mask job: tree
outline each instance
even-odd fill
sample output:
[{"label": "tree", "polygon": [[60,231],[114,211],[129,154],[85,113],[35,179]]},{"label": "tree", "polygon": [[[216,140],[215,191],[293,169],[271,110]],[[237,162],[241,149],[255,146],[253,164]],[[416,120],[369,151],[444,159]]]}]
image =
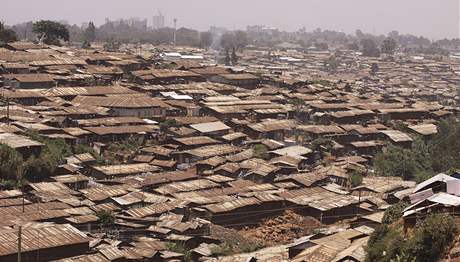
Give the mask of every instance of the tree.
[{"label": "tree", "polygon": [[234,32],[228,32],[222,35],[221,40],[221,46],[225,49],[231,49],[237,51],[241,50],[249,44],[249,39],[247,33],[243,31],[236,31]]},{"label": "tree", "polygon": [[352,172],[352,173],[349,177],[351,187],[356,187],[362,184],[363,180],[363,173],[365,173],[361,170],[356,170]]},{"label": "tree", "polygon": [[115,221],[115,217],[112,212],[104,210],[97,212],[96,215],[99,219],[99,221],[103,226],[107,226],[113,224]]},{"label": "tree", "polygon": [[113,52],[118,51],[121,45],[119,41],[116,41],[113,37],[109,37],[105,43],[103,47],[105,51]]},{"label": "tree", "polygon": [[0,43],[7,43],[17,41],[18,39],[15,31],[11,29],[6,28],[4,23],[0,21]]},{"label": "tree", "polygon": [[229,50],[227,47],[225,50],[225,59],[224,61],[225,65],[229,66],[231,62],[231,60]]},{"label": "tree", "polygon": [[166,130],[172,127],[176,127],[180,125],[179,124],[175,119],[168,119],[160,123],[159,127],[162,132],[166,132]]},{"label": "tree", "polygon": [[398,203],[394,205],[393,205],[386,209],[383,217],[382,222],[384,224],[389,225],[396,221],[397,220],[402,217],[402,213],[404,209],[408,207],[410,204],[410,203],[403,201],[402,201]]},{"label": "tree", "polygon": [[395,176],[400,177],[406,180],[421,180],[433,173],[432,169],[430,149],[422,140],[418,139],[413,144],[412,149],[405,149],[397,146],[391,145],[388,146],[386,151],[378,154],[377,155],[374,160],[374,168],[377,174],[384,176]]},{"label": "tree", "polygon": [[324,65],[325,71],[330,72],[335,72],[339,66],[339,62],[336,57],[335,55],[331,55],[324,63]]},{"label": "tree", "polygon": [[267,159],[268,157],[268,147],[262,144],[258,144],[253,147],[253,153],[254,157],[263,159]]},{"label": "tree", "polygon": [[46,20],[41,20],[34,23],[33,26],[33,32],[38,35],[39,42],[42,42],[46,44],[53,45],[60,45],[60,40],[67,41],[69,40],[69,32],[65,25],[54,21]]},{"label": "tree", "polygon": [[19,153],[14,149],[4,144],[0,144],[0,178],[4,180],[14,180],[22,178],[23,163],[23,159],[20,153]]},{"label": "tree", "polygon": [[44,146],[38,158],[33,156],[24,163],[25,168],[24,175],[29,179],[36,180],[40,179],[44,177],[48,177],[53,174],[58,166],[64,163],[64,159],[72,154],[72,148],[62,139],[53,139],[45,138],[41,136],[34,132],[29,132],[28,135],[34,140],[41,142]]},{"label": "tree", "polygon": [[393,55],[395,53],[397,46],[397,45],[396,41],[392,38],[388,37],[383,42],[381,46],[381,52],[389,55]]},{"label": "tree", "polygon": [[84,35],[84,40],[91,44],[91,42],[95,41],[96,37],[96,28],[93,22],[89,22],[88,26],[85,30]]},{"label": "tree", "polygon": [[235,32],[235,41],[236,47],[235,45],[236,51],[244,49],[249,43],[249,41],[247,33],[243,31],[239,30]]},{"label": "tree", "polygon": [[211,46],[213,41],[211,32],[207,31],[209,32],[201,32],[200,35],[200,47],[203,48],[207,49]]},{"label": "tree", "polygon": [[407,249],[409,254],[416,258],[416,261],[421,262],[425,262],[438,261],[445,253],[454,239],[458,230],[456,222],[452,216],[445,214],[432,214],[427,217],[417,229],[414,236],[407,244],[408,245]]},{"label": "tree", "polygon": [[347,44],[347,48],[354,51],[358,51],[359,50],[359,46],[358,43],[354,42],[350,42],[352,43]]},{"label": "tree", "polygon": [[238,61],[238,57],[236,53],[236,49],[234,48],[233,47],[231,55],[231,59],[232,65],[236,65]]},{"label": "tree", "polygon": [[363,56],[374,57],[378,57],[380,54],[380,52],[377,45],[373,39],[367,38],[361,40],[361,44]]},{"label": "tree", "polygon": [[370,70],[371,75],[375,75],[379,70],[379,67],[377,63],[372,63],[371,68],[371,72]]}]

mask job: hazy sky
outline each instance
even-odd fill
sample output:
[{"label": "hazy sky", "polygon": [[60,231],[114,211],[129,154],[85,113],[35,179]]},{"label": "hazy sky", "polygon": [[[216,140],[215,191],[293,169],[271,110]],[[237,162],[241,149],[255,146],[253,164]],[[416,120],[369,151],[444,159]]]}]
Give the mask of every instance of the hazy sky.
[{"label": "hazy sky", "polygon": [[105,18],[119,18],[140,17],[149,19],[149,26],[152,22],[152,15],[160,10],[166,17],[166,24],[171,26],[173,17],[178,18],[178,26],[190,27],[201,30],[207,30],[211,25],[222,26],[232,29],[240,29],[250,25],[260,24],[277,27],[284,30],[296,30],[304,26],[310,31],[316,28],[339,30],[349,33],[359,29],[370,33],[385,34],[392,30],[435,38],[456,38],[459,34],[459,0],[233,0],[227,1],[215,0],[57,0],[1,0],[0,17],[8,24],[40,19],[66,20],[70,23],[80,24],[91,20],[98,24],[104,23]]}]

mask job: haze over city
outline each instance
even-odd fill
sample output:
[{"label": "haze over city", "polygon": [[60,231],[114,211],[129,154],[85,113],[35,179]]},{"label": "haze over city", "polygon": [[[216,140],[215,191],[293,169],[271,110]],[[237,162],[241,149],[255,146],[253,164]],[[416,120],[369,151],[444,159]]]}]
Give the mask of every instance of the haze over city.
[{"label": "haze over city", "polygon": [[432,39],[457,38],[459,33],[459,15],[458,0],[389,0],[385,1],[369,0],[288,0],[284,1],[264,0],[255,0],[247,1],[243,0],[225,1],[206,0],[194,1],[172,0],[137,0],[133,1],[115,0],[88,0],[70,1],[48,0],[33,1],[25,0],[3,0],[0,16],[8,24],[43,19],[65,20],[72,24],[79,24],[90,21],[100,24],[104,23],[106,17],[112,19],[136,17],[147,18],[151,22],[152,15],[160,11],[166,16],[166,25],[172,26],[174,17],[178,19],[178,26],[206,30],[211,26],[220,26],[232,29],[243,29],[248,25],[262,24],[280,28],[281,30],[294,31],[305,26],[308,32],[318,28],[354,33],[358,28],[367,33],[384,34],[394,30],[415,35],[421,35]]}]

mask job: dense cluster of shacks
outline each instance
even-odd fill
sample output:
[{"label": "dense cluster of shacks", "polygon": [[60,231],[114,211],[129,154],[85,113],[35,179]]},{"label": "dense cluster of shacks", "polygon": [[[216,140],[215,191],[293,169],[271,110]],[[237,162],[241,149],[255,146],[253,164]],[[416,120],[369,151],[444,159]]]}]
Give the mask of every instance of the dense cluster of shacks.
[{"label": "dense cluster of shacks", "polygon": [[[414,204],[403,215],[409,224],[421,212],[434,205],[460,205],[459,197],[428,189],[432,183],[451,179],[443,176],[419,186],[396,177],[379,177],[372,174],[372,157],[390,144],[409,148],[417,136],[427,140],[437,133],[437,122],[457,113],[455,87],[459,81],[460,62],[453,60],[435,61],[428,58],[400,55],[394,60],[364,58],[343,50],[339,57],[341,62],[334,75],[324,72],[324,61],[331,55],[326,52],[305,53],[292,50],[269,51],[249,46],[242,55],[238,66],[217,66],[214,62],[215,52],[176,47],[132,49],[122,52],[106,52],[95,49],[86,50],[17,42],[0,47],[0,93],[3,103],[0,109],[0,142],[19,151],[25,158],[40,154],[43,144],[26,135],[31,130],[49,139],[63,139],[72,146],[84,144],[103,156],[111,143],[135,140],[144,144],[135,153],[121,156],[118,164],[97,164],[94,156],[88,153],[70,156],[54,173],[30,182],[21,190],[0,190],[0,261],[16,261],[20,235],[22,261],[181,261],[186,255],[170,249],[171,243],[185,247],[192,261],[363,261],[365,254],[363,248],[374,228],[381,223],[383,212],[388,206],[410,196]],[[214,225],[235,229],[257,226],[259,222],[278,216],[287,210],[315,218],[325,226],[311,235],[252,253],[216,258],[212,252],[222,241],[209,229]],[[350,175],[359,171],[367,174],[359,187],[351,187]],[[102,225],[100,211],[113,213],[116,219],[110,226]],[[379,71],[370,74],[371,63],[378,63]],[[315,146],[320,140],[333,142],[329,149],[323,144]]]}]

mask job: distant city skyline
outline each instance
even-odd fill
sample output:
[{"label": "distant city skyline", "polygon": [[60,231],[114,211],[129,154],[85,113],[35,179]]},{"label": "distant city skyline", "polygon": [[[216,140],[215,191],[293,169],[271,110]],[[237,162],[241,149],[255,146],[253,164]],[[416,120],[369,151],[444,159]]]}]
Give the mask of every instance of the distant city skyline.
[{"label": "distant city skyline", "polygon": [[310,31],[319,28],[345,32],[351,34],[358,29],[368,33],[385,34],[393,30],[405,33],[424,36],[432,39],[457,38],[460,33],[460,7],[459,0],[445,0],[441,1],[429,0],[388,0],[384,1],[370,0],[297,0],[276,1],[270,0],[254,0],[250,1],[236,0],[229,3],[212,0],[189,1],[169,0],[138,0],[129,2],[118,0],[104,0],[92,1],[88,0],[68,1],[63,6],[62,1],[53,0],[30,1],[26,0],[3,0],[0,12],[0,18],[10,25],[22,22],[41,19],[64,20],[72,24],[80,25],[92,20],[97,25],[103,24],[106,17],[115,20],[120,18],[127,19],[133,16],[149,20],[149,26],[153,24],[153,18],[160,10],[165,17],[164,26],[173,27],[173,18],[178,18],[178,27],[187,27],[199,30],[207,30],[212,26],[225,27],[229,29],[244,29],[249,25],[264,25],[288,31],[295,31],[303,27]]}]

